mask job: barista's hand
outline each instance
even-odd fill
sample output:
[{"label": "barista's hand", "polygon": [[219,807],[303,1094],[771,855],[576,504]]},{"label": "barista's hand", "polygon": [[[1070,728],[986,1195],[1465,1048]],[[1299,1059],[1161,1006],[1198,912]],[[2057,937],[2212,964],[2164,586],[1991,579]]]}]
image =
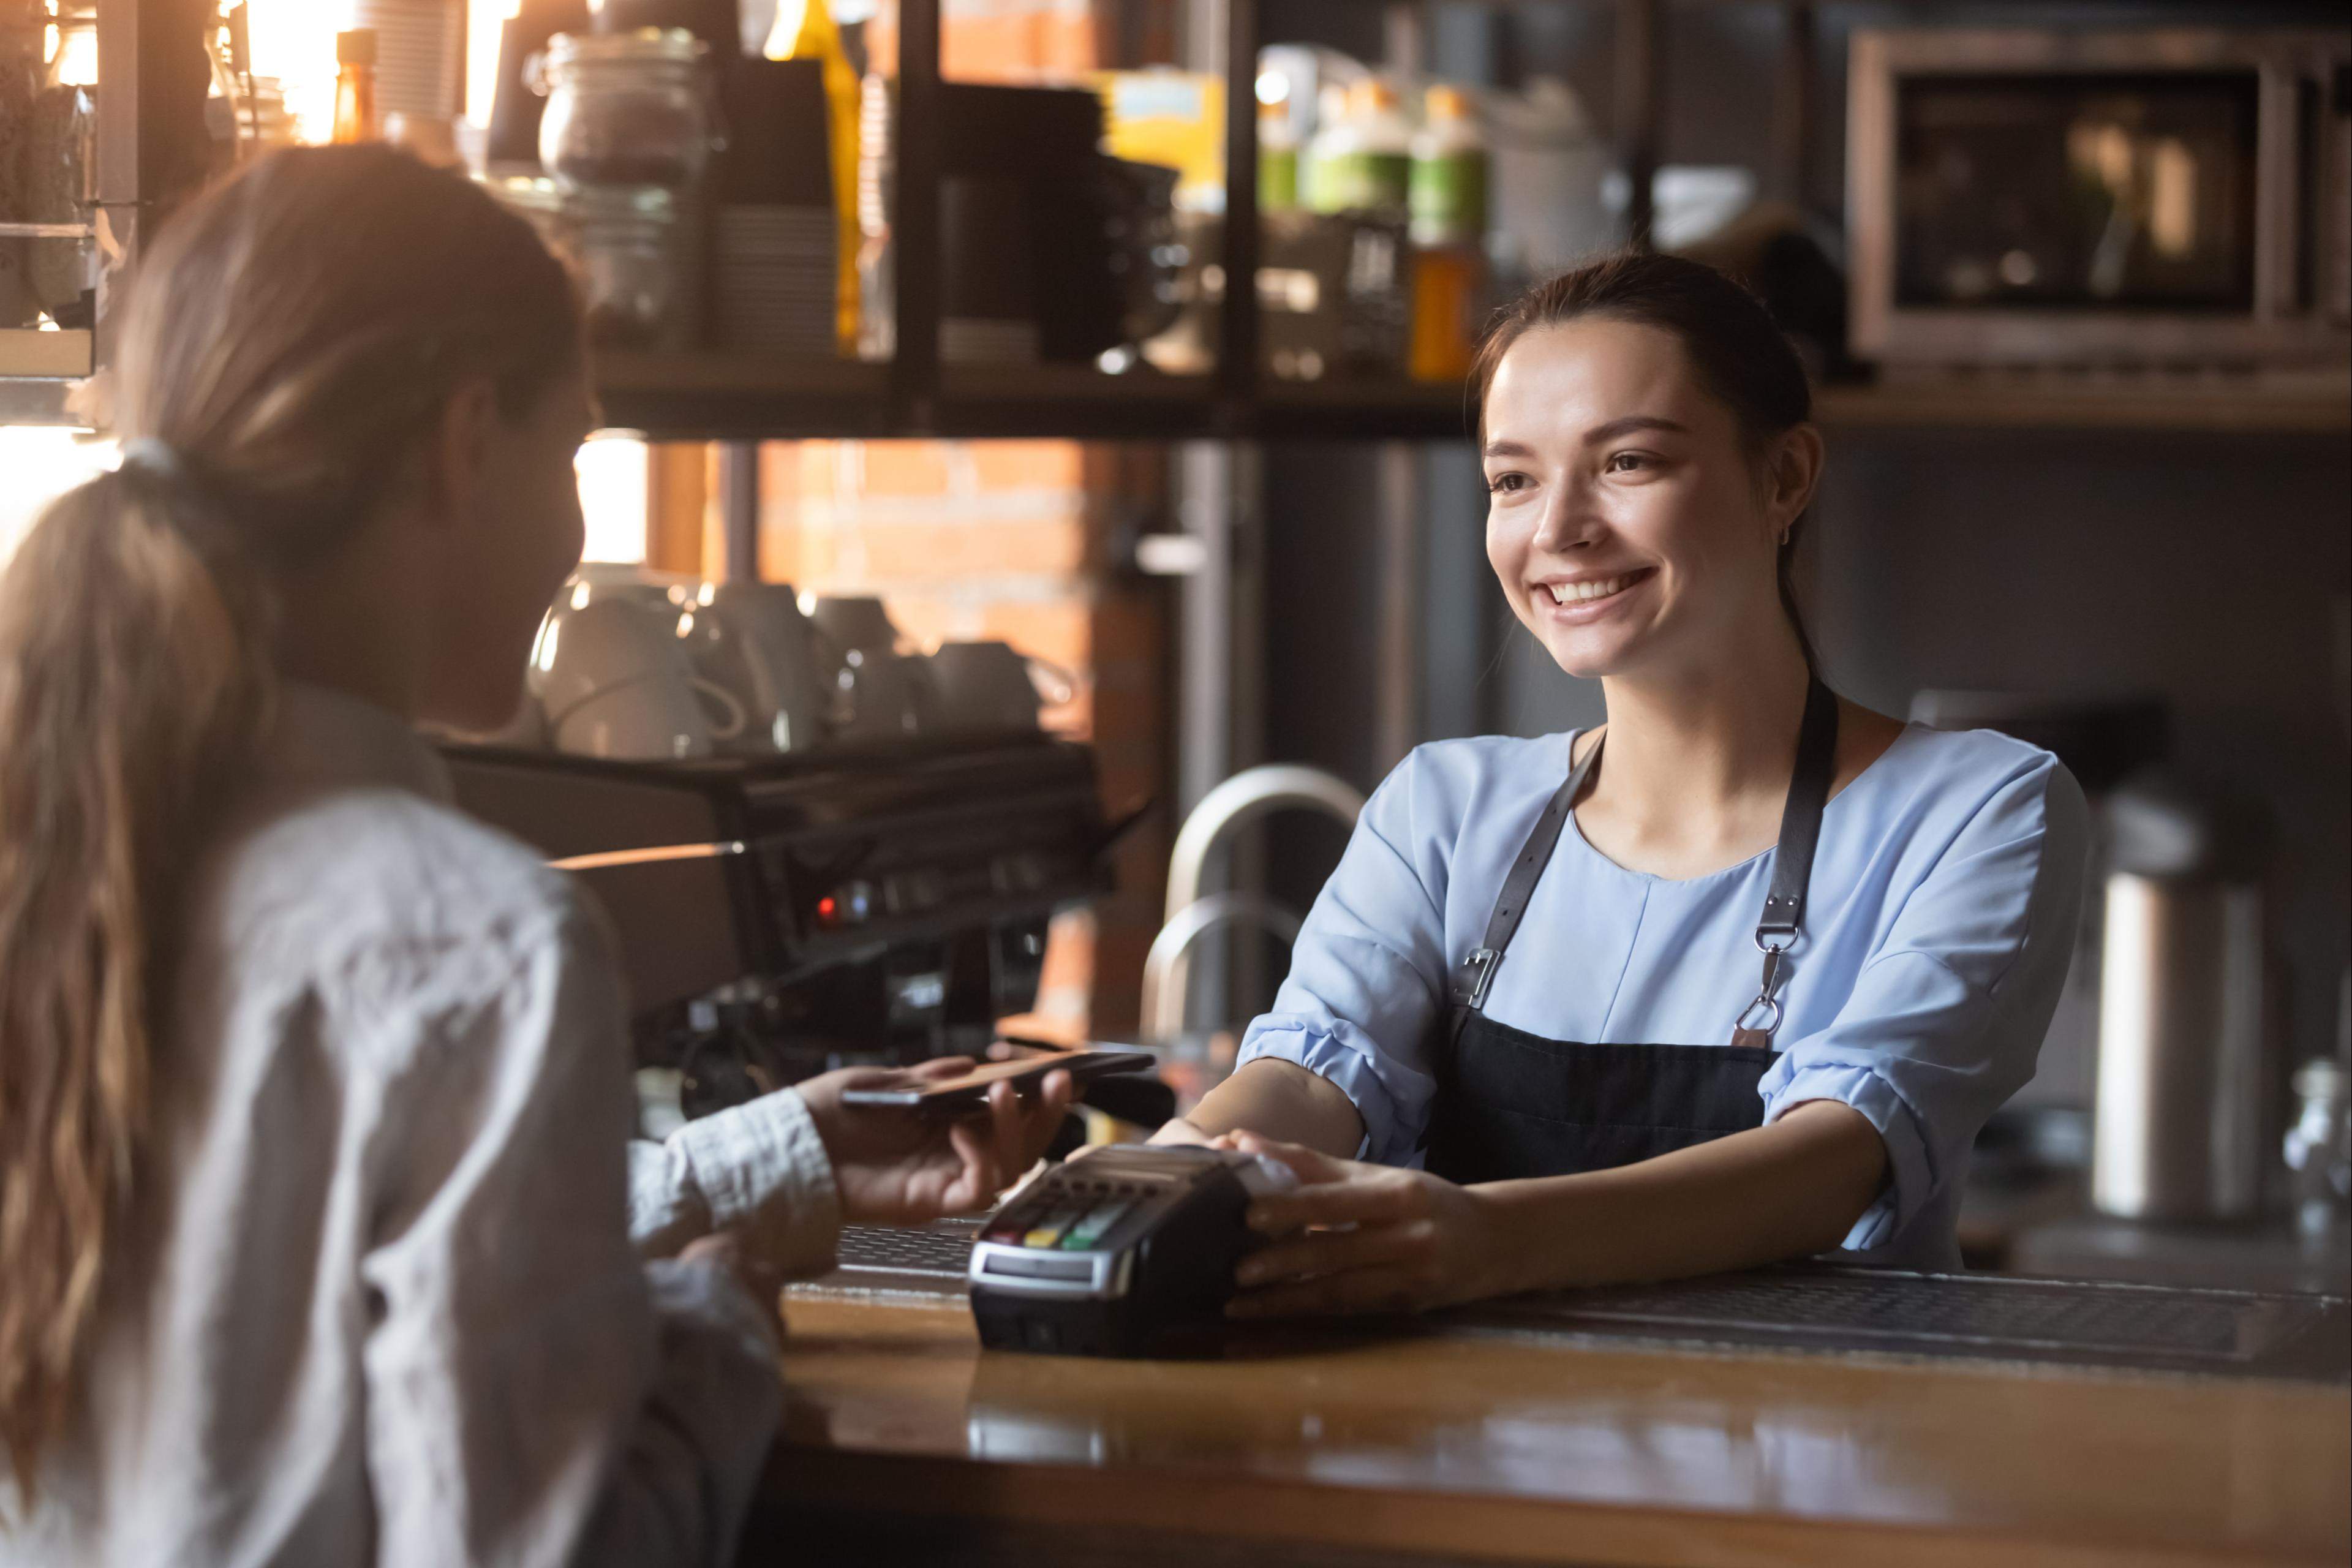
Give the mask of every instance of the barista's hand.
[{"label": "barista's hand", "polygon": [[1066,1071],[1048,1074],[1035,1097],[1024,1103],[1009,1083],[991,1086],[985,1116],[949,1121],[931,1121],[903,1108],[844,1105],[840,1097],[845,1089],[890,1087],[958,1076],[973,1065],[967,1058],[945,1058],[904,1070],[851,1068],[825,1074],[797,1086],[831,1159],[845,1221],[903,1226],[984,1208],[1036,1161],[1059,1126],[1072,1096],[1073,1081]]},{"label": "barista's hand", "polygon": [[1219,1145],[1273,1158],[1292,1168],[1302,1185],[1256,1198],[1247,1213],[1251,1227],[1274,1239],[1242,1262],[1235,1276],[1242,1289],[1226,1310],[1230,1316],[1246,1318],[1420,1310],[1484,1298],[1510,1289],[1508,1241],[1499,1218],[1477,1192],[1419,1171],[1360,1163],[1242,1131],[1216,1140]]}]

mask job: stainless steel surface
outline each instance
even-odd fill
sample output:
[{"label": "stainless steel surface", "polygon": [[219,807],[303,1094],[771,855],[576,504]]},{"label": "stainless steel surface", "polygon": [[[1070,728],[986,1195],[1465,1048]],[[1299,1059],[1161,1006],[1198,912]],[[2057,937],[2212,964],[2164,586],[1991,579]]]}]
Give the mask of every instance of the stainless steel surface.
[{"label": "stainless steel surface", "polygon": [[1247,924],[1270,932],[1288,945],[1295,944],[1303,922],[1296,912],[1258,893],[1225,892],[1197,899],[1160,930],[1146,955],[1142,976],[1139,1016],[1144,1040],[1155,1044],[1173,1042],[1184,1034],[1188,1026],[1185,990],[1178,966],[1198,940],[1234,924]]},{"label": "stainless steel surface", "polygon": [[1187,817],[1171,851],[1165,918],[1171,921],[1200,897],[1205,870],[1216,850],[1237,831],[1277,810],[1294,807],[1322,810],[1352,829],[1365,799],[1351,784],[1325,771],[1294,764],[1266,764],[1234,774],[1206,793]]},{"label": "stainless steel surface", "polygon": [[[2341,118],[2305,139],[2299,127],[2301,98],[2309,85],[2324,105],[2347,51],[2341,35],[2179,28],[2097,32],[2054,28],[1864,30],[1853,36],[1849,74],[1847,218],[1852,273],[1852,339],[1857,353],[1895,363],[2053,365],[2105,362],[2160,367],[2225,361],[2291,365],[2339,365],[2347,340],[2342,315],[2327,308],[2347,258],[2323,245],[2313,300],[2299,299],[2298,259],[2303,253],[2301,181],[2317,176],[2332,185],[2345,179]],[[1955,75],[1997,78],[2069,73],[2117,76],[2244,67],[2260,77],[2253,165],[2253,298],[2245,310],[1937,308],[1899,305],[1896,300],[1898,79],[1906,77]],[[2333,230],[2344,192],[2325,189],[2310,205],[2321,223]],[[2300,166],[2307,158],[2319,163],[2325,174]]]},{"label": "stainless steel surface", "polygon": [[2093,1165],[2093,1202],[2104,1213],[2129,1218],[2177,1220],[2241,1218],[2252,1214],[2260,1199],[2263,1169],[2263,919],[2262,890],[2254,884],[2117,873],[2106,882]]}]

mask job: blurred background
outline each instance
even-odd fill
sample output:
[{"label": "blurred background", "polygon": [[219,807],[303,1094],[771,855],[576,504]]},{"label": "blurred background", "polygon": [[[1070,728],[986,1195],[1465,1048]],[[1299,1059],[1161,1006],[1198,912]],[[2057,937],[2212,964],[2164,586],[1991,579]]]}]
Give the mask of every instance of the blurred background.
[{"label": "blurred background", "polygon": [[0,1],[0,554],[53,494],[113,460],[89,376],[105,364],[110,305],[142,237],[210,174],[284,142],[387,139],[479,178],[571,257],[591,305],[607,423],[579,458],[591,561],[708,606],[715,584],[788,584],[822,626],[821,601],[880,600],[891,658],[1001,642],[1039,672],[1024,721],[1088,751],[1105,822],[1113,886],[1055,915],[1022,1016],[1039,1034],[1150,1040],[1186,1094],[1212,1080],[1285,970],[1283,935],[1337,860],[1353,801],[1422,741],[1592,723],[1601,703],[1518,631],[1488,574],[1464,370],[1486,312],[1530,280],[1609,246],[1651,244],[1727,267],[1765,297],[1814,368],[1831,461],[1801,561],[1804,601],[1830,680],[1864,703],[1927,723],[2002,727],[2059,751],[2099,809],[2094,905],[2040,1077],[1987,1137],[1966,1241],[1977,1263],[2252,1282],[2341,1278],[2344,1092],[2352,1023],[2352,40],[2337,6],[2294,4],[1783,4],[1759,0],[784,0]]}]

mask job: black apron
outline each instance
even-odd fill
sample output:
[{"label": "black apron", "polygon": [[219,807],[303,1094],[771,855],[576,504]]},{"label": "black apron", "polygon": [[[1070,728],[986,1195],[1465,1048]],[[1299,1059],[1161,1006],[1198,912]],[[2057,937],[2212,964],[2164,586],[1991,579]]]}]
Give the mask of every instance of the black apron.
[{"label": "black apron", "polygon": [[1801,923],[1813,855],[1833,770],[1838,714],[1835,697],[1816,679],[1809,688],[1770,884],[1754,940],[1764,955],[1760,991],[1734,1019],[1730,1045],[1559,1042],[1496,1023],[1482,1012],[1488,988],[1574,806],[1598,766],[1606,735],[1574,767],[1539,816],[1505,881],[1481,944],[1459,967],[1448,1011],[1430,1041],[1437,1084],[1426,1144],[1426,1169],[1458,1183],[1557,1175],[1622,1165],[1762,1125],[1759,1082],[1774,1058],[1770,1039],[1780,1022],[1779,985]]}]

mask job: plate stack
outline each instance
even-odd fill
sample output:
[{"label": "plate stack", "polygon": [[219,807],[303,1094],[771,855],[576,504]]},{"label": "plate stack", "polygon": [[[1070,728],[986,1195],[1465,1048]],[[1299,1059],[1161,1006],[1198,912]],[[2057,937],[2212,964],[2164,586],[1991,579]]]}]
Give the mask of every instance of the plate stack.
[{"label": "plate stack", "polygon": [[835,353],[837,252],[835,218],[830,207],[761,204],[724,205],[717,211],[714,227],[712,334],[719,347],[782,351],[828,356]]}]

